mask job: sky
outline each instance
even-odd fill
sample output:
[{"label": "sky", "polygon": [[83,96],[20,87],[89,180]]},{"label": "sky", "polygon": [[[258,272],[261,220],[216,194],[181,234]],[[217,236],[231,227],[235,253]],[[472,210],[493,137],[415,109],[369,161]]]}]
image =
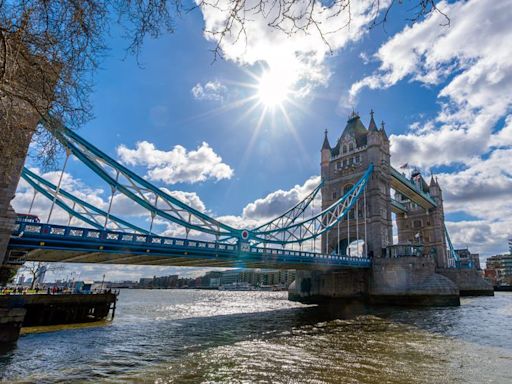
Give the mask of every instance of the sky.
[{"label": "sky", "polygon": [[[375,16],[383,15],[363,1],[353,4],[350,23],[347,27],[347,14],[325,6],[317,8],[313,16],[324,32],[324,38],[313,28],[288,34],[268,25],[274,11],[252,15],[240,39],[236,22],[233,33],[218,41],[228,0],[221,0],[219,8],[204,6],[177,19],[174,33],[146,40],[139,58],[126,54],[127,43],[120,28],[113,25],[107,40],[109,50],[95,76],[95,87],[91,95],[94,118],[77,131],[81,136],[158,186],[203,212],[241,228],[275,216],[303,198],[319,181],[320,148],[326,128],[332,144],[340,135],[352,110],[357,111],[367,126],[372,108],[378,122],[383,121],[391,142],[392,164],[397,167],[406,163],[438,177],[443,193],[447,227],[455,247],[468,247],[483,258],[507,251],[507,239],[512,233],[512,67],[510,44],[512,40],[512,8],[507,0],[480,0],[439,2],[439,10],[411,24],[412,12],[407,4],[393,6],[386,23],[369,28]],[[174,273],[196,275],[205,272],[201,269],[120,266],[68,265],[62,275],[76,274],[84,278],[119,280]],[[106,209],[111,189],[76,159],[71,158],[63,178],[63,188]],[[147,228],[150,222],[147,214],[117,195],[113,204],[113,212]],[[18,212],[28,212],[33,191],[21,182],[13,205]],[[29,158],[26,165],[56,183],[61,172],[41,169],[36,159]],[[36,198],[32,212],[46,218],[49,204],[42,197]],[[156,230],[166,235],[180,235],[178,228],[156,220]],[[67,222],[66,216],[57,210],[51,221]],[[218,44],[223,51],[222,59],[211,52]],[[297,1],[297,11],[307,2]],[[245,4],[251,10],[252,0]]]}]

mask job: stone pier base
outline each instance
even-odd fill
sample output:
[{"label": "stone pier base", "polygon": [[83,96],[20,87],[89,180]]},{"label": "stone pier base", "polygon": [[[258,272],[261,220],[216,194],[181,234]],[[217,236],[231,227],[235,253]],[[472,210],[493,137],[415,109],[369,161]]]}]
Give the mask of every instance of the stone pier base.
[{"label": "stone pier base", "polygon": [[477,270],[473,269],[437,269],[437,273],[441,274],[456,284],[460,292],[460,296],[494,296],[494,287],[484,279]]},{"label": "stone pier base", "polygon": [[435,260],[431,257],[399,257],[397,258],[377,258],[373,260],[372,268],[368,270],[316,271],[297,271],[296,280],[290,287],[288,296],[290,300],[306,303],[321,303],[334,300],[343,300],[348,301],[359,300],[372,304],[416,306],[455,306],[460,305],[459,290],[456,284],[446,277],[435,272]]},{"label": "stone pier base", "polygon": [[349,301],[358,300],[365,300],[368,291],[369,270],[361,270],[321,271],[302,271],[298,270],[296,273],[296,281],[290,286],[288,296],[289,300],[307,303],[320,303],[332,300],[345,300]]},{"label": "stone pier base", "polygon": [[370,302],[378,304],[432,306],[460,306],[459,291],[456,285],[449,279],[435,272],[435,260],[430,256],[425,257],[406,257],[373,259],[372,276],[370,290]]}]

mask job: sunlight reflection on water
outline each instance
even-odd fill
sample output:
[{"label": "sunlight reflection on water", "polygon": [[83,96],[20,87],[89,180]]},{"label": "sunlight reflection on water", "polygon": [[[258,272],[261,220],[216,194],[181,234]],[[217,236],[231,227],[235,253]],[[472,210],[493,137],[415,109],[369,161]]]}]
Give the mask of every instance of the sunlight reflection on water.
[{"label": "sunlight reflection on water", "polygon": [[509,343],[511,319],[512,293],[498,293],[496,297],[463,299],[461,307],[418,309],[380,308],[370,310],[356,307],[341,311],[336,306],[324,307],[308,306],[287,301],[285,292],[147,291],[128,290],[121,293],[115,320],[111,325],[104,327],[68,329],[50,333],[30,334],[19,339],[18,346],[0,359],[0,372],[4,381],[9,382],[179,383],[268,383],[453,383],[511,383],[512,348]]}]

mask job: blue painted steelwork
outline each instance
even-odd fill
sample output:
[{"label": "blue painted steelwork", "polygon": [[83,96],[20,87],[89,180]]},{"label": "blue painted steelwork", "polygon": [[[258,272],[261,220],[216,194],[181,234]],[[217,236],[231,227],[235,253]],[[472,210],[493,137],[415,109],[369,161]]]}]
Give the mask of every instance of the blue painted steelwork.
[{"label": "blue painted steelwork", "polygon": [[305,220],[293,223],[284,227],[268,230],[252,231],[251,238],[263,243],[279,244],[284,245],[284,244],[301,243],[308,240],[317,238],[337,225],[351,210],[362,195],[366,187],[374,168],[373,164],[370,165],[361,178],[348,192],[330,206],[322,211]]},{"label": "blue painted steelwork", "polygon": [[[341,220],[353,206],[362,193],[374,166],[370,166],[363,176],[350,191],[327,209],[305,220],[297,222],[300,216],[314,199],[321,187],[320,185],[302,201],[279,217],[255,229],[237,229],[220,222],[178,200],[145,180],[111,158],[68,128],[63,127],[54,134],[76,157],[112,186],[113,190],[119,191],[152,213],[186,228],[187,232],[193,230],[216,236],[217,239],[237,239],[242,242],[269,243],[282,245],[302,242],[319,237],[323,233],[329,230]],[[120,174],[127,180],[124,184],[119,180]],[[166,207],[158,207],[158,198]]]},{"label": "blue painted steelwork", "polygon": [[[213,242],[148,235],[48,224],[24,222],[18,222],[9,243],[9,250],[23,251],[27,252],[26,260],[42,260],[36,256],[31,256],[31,251],[38,250],[47,252],[54,251],[57,258],[51,261],[71,262],[63,251],[70,251],[82,253],[80,262],[87,262],[87,255],[99,254],[120,255],[139,255],[148,257],[143,263],[155,265],[150,257],[160,257],[164,265],[171,265],[163,257],[168,257],[171,262],[176,258],[209,260],[210,261],[223,261],[238,265],[246,263],[256,263],[266,266],[289,268],[290,265],[301,266],[341,268],[369,268],[371,264],[370,259],[322,254],[318,253],[256,247],[250,247],[245,253],[239,245]],[[116,259],[108,259],[109,262],[115,263]]]},{"label": "blue painted steelwork", "polygon": [[452,243],[447,229],[446,226],[444,228],[447,241],[448,242],[449,250],[448,266],[451,268],[461,268],[461,264],[459,255],[457,253],[454,248]]},{"label": "blue painted steelwork", "polygon": [[279,216],[251,230],[253,232],[264,232],[287,227],[292,224],[304,214],[306,210],[311,204],[323,186],[323,181],[321,181],[319,185],[305,198],[294,206]]},{"label": "blue painted steelwork", "polygon": [[[240,231],[217,220],[189,206],[153,185],[125,167],[66,127],[62,127],[62,129],[55,132],[56,137],[80,160],[110,185],[113,189],[122,193],[152,213],[186,228],[217,236],[240,237]],[[122,184],[119,180],[121,174],[126,180],[126,184]],[[159,209],[158,202],[164,206]],[[151,202],[150,198],[155,198]]]},{"label": "blue painted steelwork", "polygon": [[[122,219],[112,214],[108,214],[104,211],[78,198],[61,188],[59,188],[58,195],[54,195],[58,187],[42,178],[26,168],[23,168],[21,177],[26,181],[37,191],[50,200],[55,199],[55,203],[69,214],[88,224],[97,229],[103,229],[107,216],[110,224],[115,223],[121,230],[130,229],[136,232],[149,234],[149,232]],[[73,207],[66,203],[62,197],[64,197],[72,202],[75,206]],[[103,223],[96,220],[97,216],[103,218]],[[77,206],[81,207],[84,211],[80,213],[77,210]]]}]

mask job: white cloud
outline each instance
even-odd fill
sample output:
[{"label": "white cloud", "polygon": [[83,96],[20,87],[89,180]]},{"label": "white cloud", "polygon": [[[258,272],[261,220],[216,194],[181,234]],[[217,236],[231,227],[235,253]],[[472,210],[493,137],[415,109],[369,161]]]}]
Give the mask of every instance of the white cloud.
[{"label": "white cloud", "polygon": [[374,57],[381,62],[379,69],[373,74],[354,84],[351,89],[351,94],[354,99],[363,88],[378,89],[387,88],[406,78],[427,85],[445,84],[439,94],[441,109],[436,118],[426,123],[426,128],[390,137],[394,159],[397,163],[408,161],[425,167],[429,166],[468,161],[484,152],[488,147],[503,139],[510,140],[510,133],[493,132],[493,127],[512,107],[512,66],[509,43],[512,38],[512,25],[510,21],[512,10],[507,0],[471,0],[449,4],[442,2],[438,5],[450,18],[450,26],[441,26],[447,21],[440,13],[432,13],[426,20],[407,27],[379,48]]},{"label": "white cloud", "polygon": [[190,90],[195,100],[203,100],[223,102],[225,99],[228,90],[226,86],[221,83],[217,80],[213,81],[210,81],[204,84],[198,83]]},{"label": "white cloud", "polygon": [[[339,50],[350,42],[360,39],[367,29],[367,25],[376,15],[377,9],[373,7],[374,1],[351,1],[350,8],[340,10],[344,2],[332,3],[331,7],[325,3],[315,2],[311,14],[316,23],[308,23],[308,8],[312,3],[306,0],[301,0],[287,3],[281,7],[271,2],[261,3],[257,0],[248,0],[241,3],[224,0],[212,2],[201,2],[196,0],[202,11],[205,24],[205,38],[219,45],[225,58],[241,65],[250,65],[260,62],[266,64],[273,75],[288,86],[294,88],[295,96],[300,97],[308,94],[313,87],[325,84],[331,73],[324,64],[325,58],[332,52]],[[296,17],[295,22],[284,17],[278,28],[271,26],[282,16],[281,11]],[[380,1],[381,10],[388,6],[389,0]],[[229,19],[233,22],[229,31],[223,34]],[[257,4],[263,4],[263,10]],[[242,24],[239,20],[247,20]]]},{"label": "white cloud", "polygon": [[146,175],[150,180],[157,181],[162,181],[166,183],[171,184],[182,182],[192,183],[201,182],[211,179],[217,180],[230,179],[234,173],[233,169],[228,165],[222,162],[222,158],[217,154],[213,150],[205,141],[196,150],[188,151],[181,145],[176,145],[171,151],[164,151],[156,149],[155,145],[146,141],[136,143],[136,149],[130,149],[121,144],[117,149],[117,153],[120,159],[124,164],[145,166],[148,170]]},{"label": "white cloud", "polygon": [[[296,185],[292,188],[288,190],[277,190],[247,205],[243,210],[242,217],[246,220],[253,220],[261,223],[276,217],[283,213],[290,208],[298,203],[314,190],[314,189],[320,182],[320,176],[310,177],[303,185]],[[318,194],[315,203],[316,207],[320,207],[320,194]]]}]

